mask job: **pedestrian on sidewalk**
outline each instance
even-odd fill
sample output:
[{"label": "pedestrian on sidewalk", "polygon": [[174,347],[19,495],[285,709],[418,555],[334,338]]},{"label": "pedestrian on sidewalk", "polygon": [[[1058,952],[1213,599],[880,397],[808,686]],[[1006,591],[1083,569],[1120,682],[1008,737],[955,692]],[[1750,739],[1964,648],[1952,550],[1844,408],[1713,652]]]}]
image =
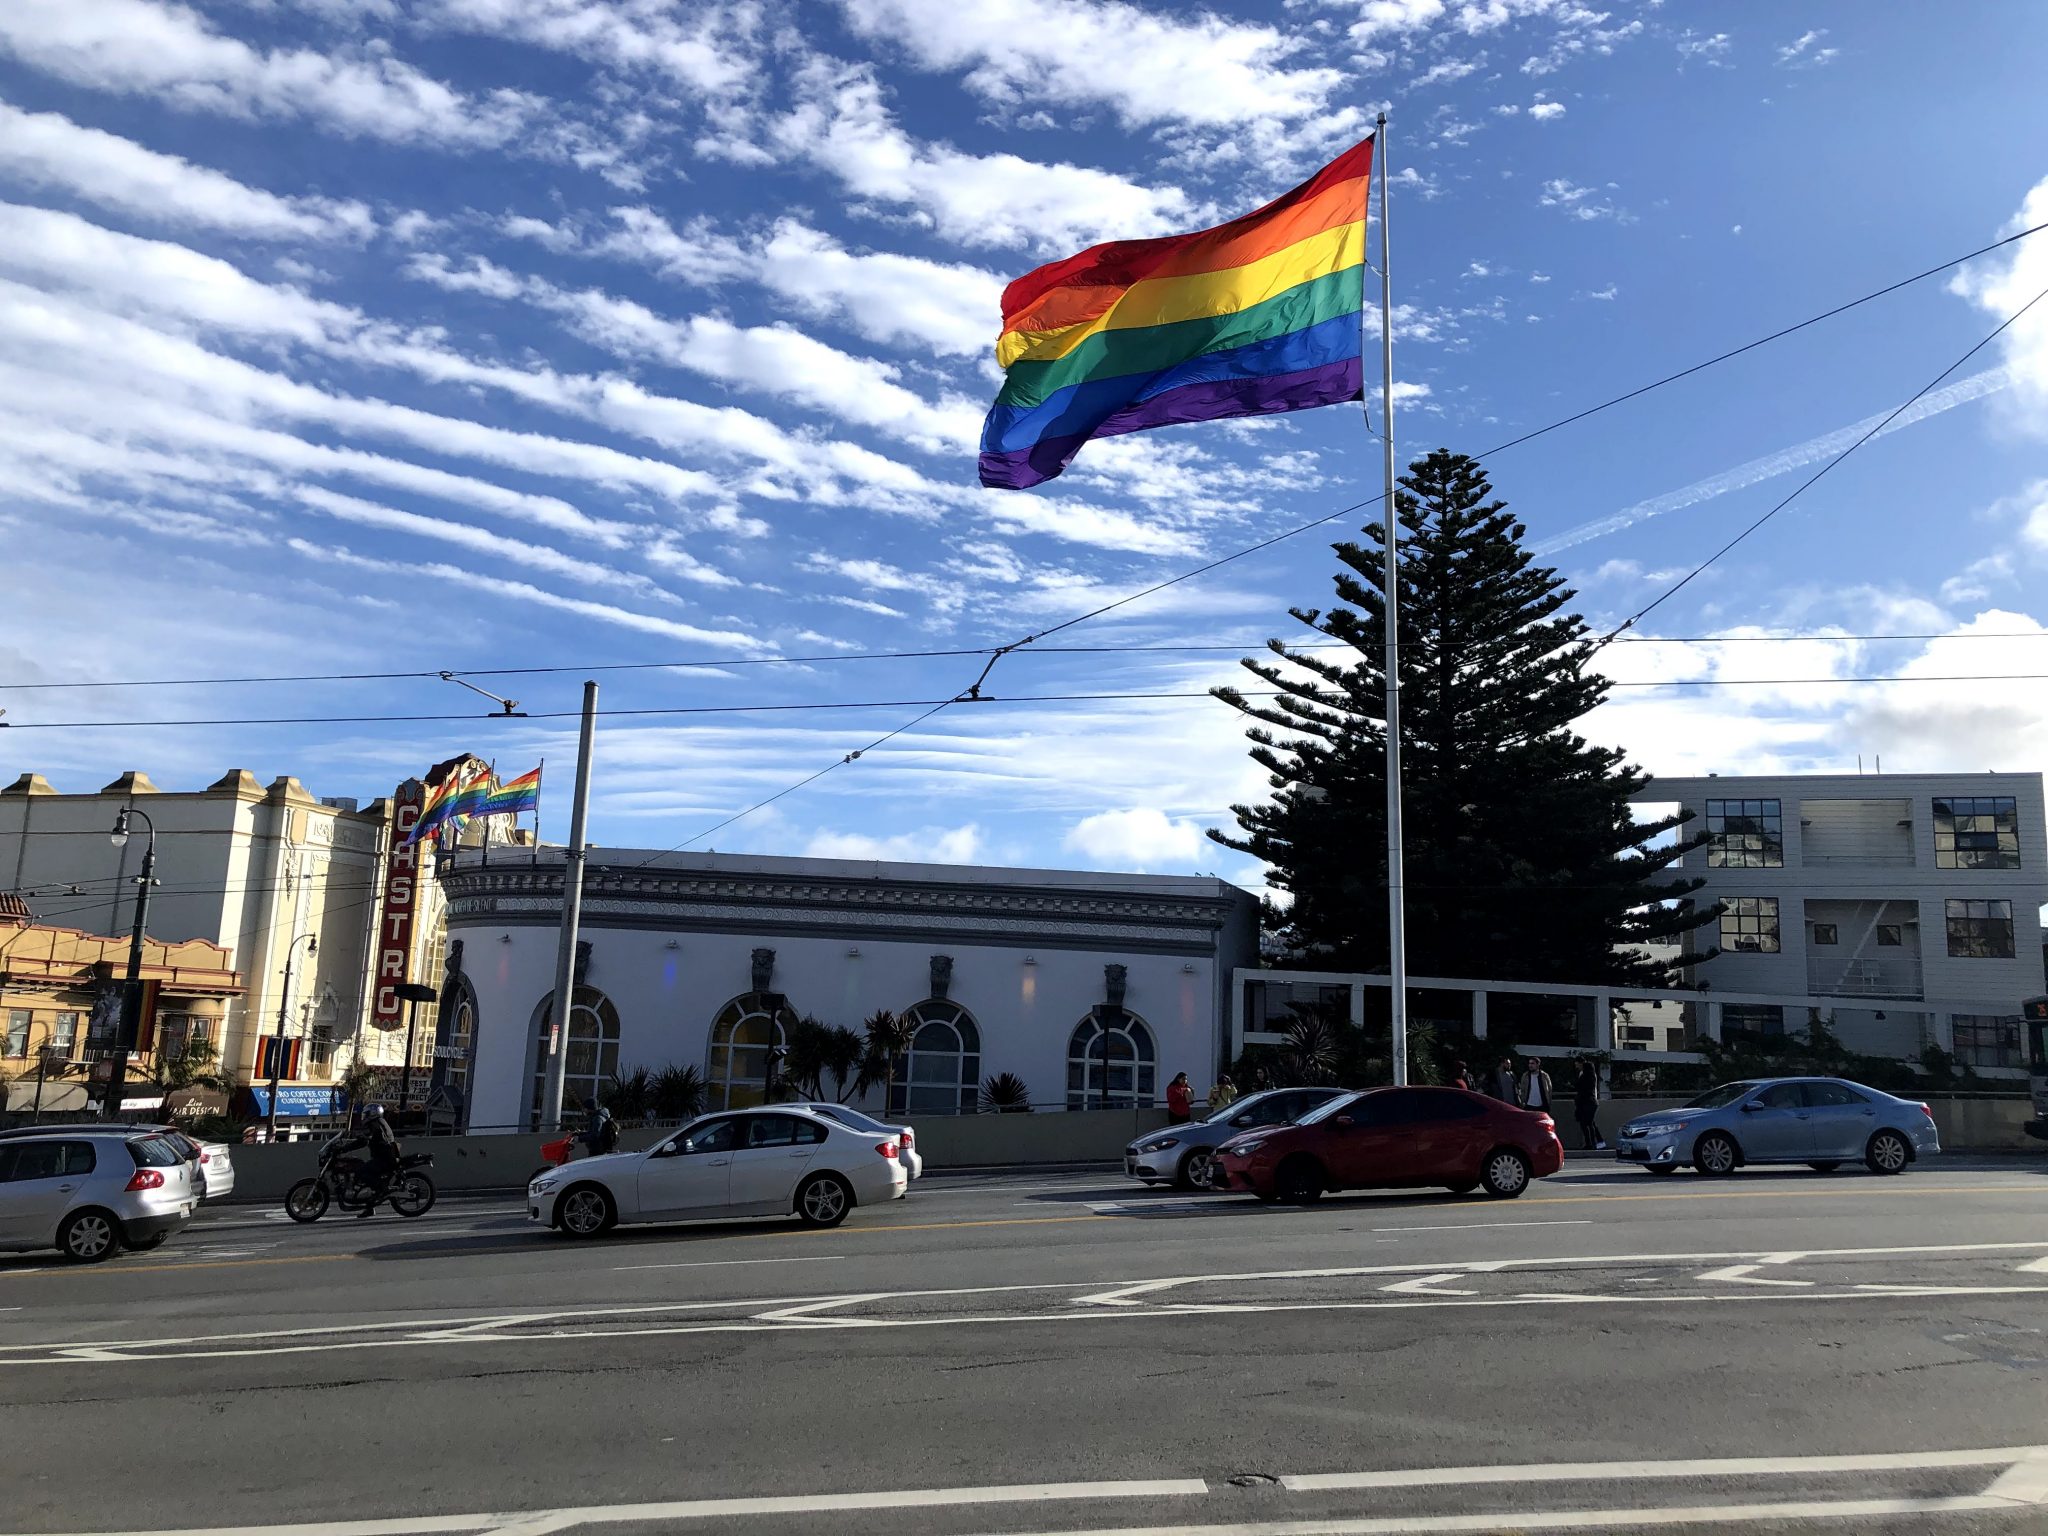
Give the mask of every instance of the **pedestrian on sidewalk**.
[{"label": "pedestrian on sidewalk", "polygon": [[1474,1087],[1471,1075],[1464,1060],[1454,1062],[1449,1086],[1469,1091]]},{"label": "pedestrian on sidewalk", "polygon": [[1221,1074],[1208,1094],[1207,1104],[1211,1116],[1218,1114],[1230,1106],[1238,1096],[1236,1087],[1228,1074]]},{"label": "pedestrian on sidewalk", "polygon": [[1554,1109],[1554,1097],[1551,1078],[1537,1058],[1527,1058],[1525,1071],[1521,1083],[1521,1104],[1527,1109],[1548,1112]]},{"label": "pedestrian on sidewalk", "polygon": [[1177,1074],[1166,1090],[1166,1097],[1170,1123],[1182,1123],[1191,1119],[1193,1092],[1187,1073],[1183,1071]]},{"label": "pedestrian on sidewalk", "polygon": [[1586,1150],[1597,1150],[1600,1140],[1597,1122],[1597,1110],[1599,1095],[1599,1081],[1597,1068],[1591,1059],[1583,1058],[1579,1062],[1575,1088],[1575,1115]]},{"label": "pedestrian on sidewalk", "polygon": [[1492,1096],[1509,1105],[1521,1105],[1521,1099],[1519,1086],[1511,1058],[1502,1057],[1487,1088]]}]

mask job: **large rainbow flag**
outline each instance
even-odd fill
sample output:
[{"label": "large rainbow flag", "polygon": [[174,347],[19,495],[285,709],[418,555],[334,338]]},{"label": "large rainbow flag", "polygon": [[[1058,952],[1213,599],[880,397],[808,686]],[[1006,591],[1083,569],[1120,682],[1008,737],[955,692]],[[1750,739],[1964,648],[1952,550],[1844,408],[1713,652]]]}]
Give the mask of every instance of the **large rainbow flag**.
[{"label": "large rainbow flag", "polygon": [[1227,224],[1187,235],[1107,243],[1036,269],[1007,286],[996,356],[1007,376],[985,423],[980,460],[981,483],[1018,490],[1058,476],[1087,440],[1165,425],[1296,410],[1360,398],[1365,217],[1374,143],[1368,138],[1286,195]]}]

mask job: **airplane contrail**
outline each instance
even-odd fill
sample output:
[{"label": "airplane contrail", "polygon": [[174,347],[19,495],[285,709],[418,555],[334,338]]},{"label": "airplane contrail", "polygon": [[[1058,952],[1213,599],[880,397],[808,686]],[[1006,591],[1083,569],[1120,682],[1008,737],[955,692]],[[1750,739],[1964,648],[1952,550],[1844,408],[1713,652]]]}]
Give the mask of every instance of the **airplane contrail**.
[{"label": "airplane contrail", "polygon": [[[1583,524],[1535,543],[1533,554],[1548,555],[1614,533],[1656,516],[1688,507],[1833,457],[1885,418],[1883,412],[1842,428],[1768,454],[1689,485],[1634,504],[1604,518]],[[1882,436],[2007,387],[2011,381],[2007,366],[1991,368],[1926,394],[1876,435]]]}]

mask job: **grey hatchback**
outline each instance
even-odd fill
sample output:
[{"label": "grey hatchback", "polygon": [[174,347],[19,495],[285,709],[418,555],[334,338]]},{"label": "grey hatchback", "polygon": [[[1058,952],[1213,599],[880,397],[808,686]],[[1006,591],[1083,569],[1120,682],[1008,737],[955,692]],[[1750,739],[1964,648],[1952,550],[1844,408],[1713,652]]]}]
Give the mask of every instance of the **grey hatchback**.
[{"label": "grey hatchback", "polygon": [[1205,1120],[1179,1123],[1134,1139],[1126,1148],[1124,1162],[1125,1175],[1147,1183],[1171,1181],[1182,1188],[1210,1188],[1214,1149],[1246,1130],[1292,1124],[1310,1111],[1348,1092],[1334,1087],[1296,1087],[1263,1091],[1239,1099]]},{"label": "grey hatchback", "polygon": [[1837,1078],[1770,1078],[1724,1083],[1677,1107],[1636,1116],[1622,1127],[1614,1144],[1617,1159],[1663,1175],[1688,1164],[1705,1175],[1726,1175],[1746,1163],[1803,1163],[1823,1173],[1859,1159],[1874,1173],[1895,1175],[1922,1156],[1940,1152],[1937,1130],[1929,1106]]}]

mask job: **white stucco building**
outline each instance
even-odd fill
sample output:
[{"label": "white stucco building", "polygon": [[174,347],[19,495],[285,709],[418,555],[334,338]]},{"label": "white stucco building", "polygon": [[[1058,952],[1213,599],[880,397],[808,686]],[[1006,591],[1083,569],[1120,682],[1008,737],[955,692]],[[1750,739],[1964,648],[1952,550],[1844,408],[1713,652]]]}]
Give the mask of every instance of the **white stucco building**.
[{"label": "white stucco building", "polygon": [[[391,801],[321,800],[288,775],[264,785],[245,770],[231,770],[204,790],[162,791],[143,773],[130,771],[95,792],[61,792],[38,774],[26,773],[0,790],[0,891],[19,892],[39,918],[105,935],[126,935],[134,917],[135,880],[149,836],[138,819],[125,846],[115,847],[108,835],[122,806],[139,808],[155,824],[157,881],[149,905],[148,934],[162,940],[204,939],[226,948],[247,989],[228,1003],[214,1045],[227,1074],[240,1083],[267,1082],[265,1042],[284,1028],[283,1080],[318,1089],[360,1059],[372,1065],[401,1065],[405,1036],[366,1027],[373,996],[373,943],[380,919],[392,822]],[[423,867],[411,943],[411,978],[438,986],[442,952],[440,893]],[[419,1060],[431,1053],[431,1008],[421,1009]],[[287,953],[293,958],[288,993],[285,975]]]},{"label": "white stucco building", "polygon": [[[1014,1072],[1044,1107],[1154,1104],[1178,1070],[1206,1088],[1222,1057],[1230,972],[1257,957],[1257,903],[1249,893],[1213,878],[600,849],[589,854],[581,923],[584,951],[570,1019],[567,1102],[575,1105],[614,1072],[694,1065],[706,1078],[711,1107],[756,1101],[766,1084],[768,1050],[800,1016],[857,1029],[878,1009],[913,1016],[919,1029],[891,1097],[906,1114],[971,1111],[983,1079]],[[559,848],[514,855],[461,852],[440,871],[448,902],[450,1030],[468,1058],[452,1067],[473,1130],[526,1128],[539,1106],[541,1040],[553,983],[564,863]]]}]

